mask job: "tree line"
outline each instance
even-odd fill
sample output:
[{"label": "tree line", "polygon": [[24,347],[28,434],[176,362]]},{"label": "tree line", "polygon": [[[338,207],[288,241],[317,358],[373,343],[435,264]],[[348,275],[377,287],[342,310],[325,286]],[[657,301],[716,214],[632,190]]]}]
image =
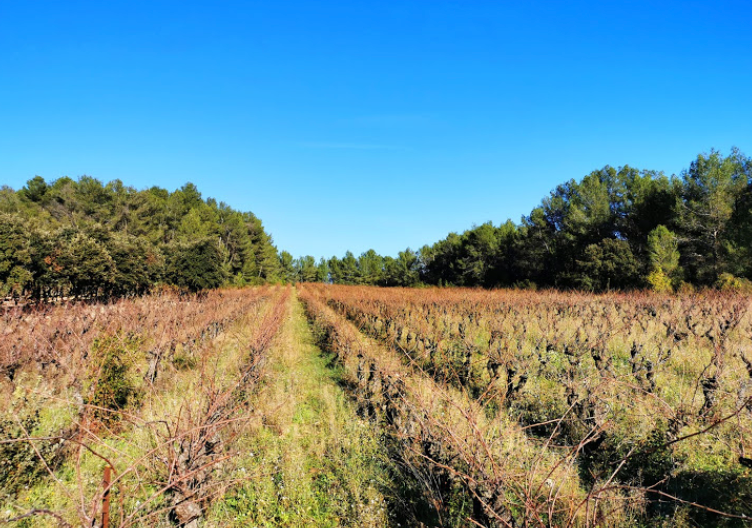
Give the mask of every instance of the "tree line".
[{"label": "tree line", "polygon": [[517,224],[510,220],[497,226],[489,222],[472,228],[461,234],[451,233],[444,239],[413,252],[409,248],[395,257],[382,257],[371,249],[358,257],[349,252],[343,257],[317,261],[309,256],[293,259],[289,253],[281,252],[282,273],[288,281],[330,281],[335,283],[412,286],[420,284],[495,287],[511,286],[573,288],[597,291],[651,287],[663,291],[699,286],[748,287],[752,271],[752,160],[734,147],[727,157],[715,150],[698,156],[680,175],[669,177],[660,172],[608,166],[590,173],[579,181],[571,180],[558,186]]},{"label": "tree line", "polygon": [[356,284],[386,286],[415,286],[421,282],[421,263],[419,259],[419,255],[408,248],[404,251],[398,253],[396,258],[389,256],[381,256],[371,249],[356,258],[352,252],[347,251],[343,258],[333,257],[328,260],[322,258],[317,262],[313,256],[306,256],[295,259],[286,251],[280,252],[280,261],[283,276],[287,282],[329,282],[337,284]]},{"label": "tree line", "polygon": [[697,156],[681,174],[668,177],[661,172],[609,166],[559,185],[519,222],[486,223],[413,251],[409,248],[392,258],[369,250],[357,257],[350,251],[341,258],[294,257],[287,251],[278,252],[258,217],[249,212],[240,212],[211,198],[205,199],[191,182],[172,192],[156,187],[139,191],[116,180],[105,184],[87,175],[75,180],[65,177],[48,183],[38,175],[19,190],[0,187],[0,296],[30,297],[40,299],[60,297],[122,296],[143,293],[158,284],[168,284],[194,291],[221,286],[284,282],[322,282],[390,286],[442,285],[494,287],[540,287],[573,288],[597,291],[651,287],[663,291],[696,286],[749,287],[752,276],[752,160],[734,147],[727,157],[715,150]]},{"label": "tree line", "polygon": [[283,281],[278,253],[259,219],[250,212],[240,212],[211,198],[205,200],[191,182],[172,192],[155,186],[142,191],[126,186],[119,179],[106,184],[86,175],[76,180],[64,177],[48,183],[38,175],[18,191],[5,186],[0,189],[0,295],[5,296],[39,298],[125,296],[143,293],[158,284],[173,285],[193,291],[230,284],[240,285]]}]

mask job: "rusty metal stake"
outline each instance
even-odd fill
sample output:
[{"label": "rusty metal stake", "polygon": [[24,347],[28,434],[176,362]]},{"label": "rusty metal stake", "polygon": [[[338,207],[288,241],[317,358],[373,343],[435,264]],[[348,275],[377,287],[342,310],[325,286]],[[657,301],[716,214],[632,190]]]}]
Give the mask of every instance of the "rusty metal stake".
[{"label": "rusty metal stake", "polygon": [[103,484],[104,488],[103,499],[102,522],[102,528],[109,528],[110,512],[110,496],[111,474],[111,468],[108,464],[104,469],[104,477]]}]

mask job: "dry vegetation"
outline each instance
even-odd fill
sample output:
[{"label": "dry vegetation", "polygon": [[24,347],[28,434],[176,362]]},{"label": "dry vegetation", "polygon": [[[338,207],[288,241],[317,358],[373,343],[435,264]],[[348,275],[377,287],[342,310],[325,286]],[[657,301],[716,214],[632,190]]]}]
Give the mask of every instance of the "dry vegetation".
[{"label": "dry vegetation", "polygon": [[708,292],[683,298],[643,294],[598,296],[544,292],[380,289],[360,287],[307,286],[301,295],[326,344],[349,372],[352,389],[364,412],[388,428],[393,454],[407,472],[414,475],[435,523],[446,525],[523,526],[747,525],[752,512],[751,440],[752,412],[752,324],[747,297]]},{"label": "dry vegetation", "polygon": [[[16,526],[103,526],[104,504],[109,503],[109,526],[487,526],[748,526],[752,510],[752,315],[747,297],[709,292],[679,296],[428,289],[390,289],[304,284],[297,293],[290,287],[262,287],[185,296],[173,292],[104,304],[44,305],[6,308],[0,325],[0,521]],[[109,484],[102,484],[106,467],[112,468]]]},{"label": "dry vegetation", "polygon": [[[210,501],[234,484],[225,464],[236,452],[234,441],[252,415],[245,402],[259,381],[269,345],[285,317],[289,289],[218,290],[203,297],[168,294],[102,305],[47,306],[14,309],[4,313],[2,351],[3,388],[0,456],[3,466],[0,481],[5,516],[20,522],[94,526],[100,522],[104,494],[111,495],[110,526],[152,525],[169,518],[182,525],[195,525]],[[110,486],[102,486],[103,467],[113,468]]]}]

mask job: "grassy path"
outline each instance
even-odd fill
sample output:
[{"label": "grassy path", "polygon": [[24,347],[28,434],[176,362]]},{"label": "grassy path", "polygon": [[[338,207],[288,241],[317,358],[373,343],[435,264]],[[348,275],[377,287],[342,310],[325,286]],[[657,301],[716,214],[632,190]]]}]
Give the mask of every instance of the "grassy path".
[{"label": "grassy path", "polygon": [[338,385],[338,372],[330,368],[316,345],[301,306],[294,295],[290,297],[287,319],[268,356],[267,377],[252,404],[254,414],[262,418],[253,421],[239,443],[244,449],[236,460],[238,478],[244,478],[244,484],[217,502],[207,520],[206,526],[317,526],[322,527],[353,526],[376,527],[392,525],[386,506],[391,487],[388,469],[389,461],[380,442],[378,427],[357,417],[355,407]]}]

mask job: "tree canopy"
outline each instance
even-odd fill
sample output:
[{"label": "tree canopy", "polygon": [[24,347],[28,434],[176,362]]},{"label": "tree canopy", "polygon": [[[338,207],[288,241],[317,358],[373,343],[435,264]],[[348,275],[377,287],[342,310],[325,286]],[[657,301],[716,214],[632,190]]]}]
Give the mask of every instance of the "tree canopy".
[{"label": "tree canopy", "polygon": [[557,186],[517,223],[509,220],[497,226],[488,221],[414,251],[408,248],[394,256],[381,256],[375,250],[318,260],[309,255],[296,257],[286,251],[279,253],[259,220],[253,213],[236,211],[226,204],[204,198],[192,182],[172,192],[156,187],[138,191],[117,180],[105,184],[87,175],[75,180],[65,177],[48,183],[38,175],[17,192],[7,187],[0,188],[0,295],[46,297],[67,295],[82,296],[139,294],[156,284],[171,284],[195,291],[227,284],[241,285],[268,282],[325,282],[387,286],[444,285],[492,287],[507,286],[573,288],[597,291],[649,287],[667,291],[688,284],[705,286],[736,284],[752,278],[752,160],[735,148],[726,157],[716,150],[698,155],[680,175],[667,176],[652,170],[608,166]]},{"label": "tree canopy", "polygon": [[18,191],[5,187],[0,190],[0,294],[41,298],[64,296],[119,296],[143,293],[156,284],[169,284],[196,291],[228,284],[252,284],[283,280],[277,251],[258,218],[251,213],[236,211],[226,204],[203,198],[194,184],[188,183],[173,192],[156,187],[139,191],[116,180],[106,184],[86,175],[76,180],[65,177],[48,183],[37,175]]},{"label": "tree canopy", "polygon": [[[489,222],[474,227],[460,234],[454,233],[431,245],[424,246],[416,253],[408,250],[395,257],[383,257],[371,249],[358,257],[347,251],[343,258],[332,257],[328,262],[328,281],[344,284],[413,285],[418,284],[495,287],[516,285],[583,289],[597,291],[648,287],[660,283],[660,289],[675,288],[683,284],[714,285],[724,276],[752,279],[752,161],[735,147],[727,157],[714,150],[707,154],[700,154],[681,175],[669,177],[660,172],[629,167],[604,167],[585,176],[579,181],[571,180],[558,186],[516,224],[510,220],[497,226]],[[295,280],[308,281],[312,275],[304,277],[294,267],[291,275]]]}]

